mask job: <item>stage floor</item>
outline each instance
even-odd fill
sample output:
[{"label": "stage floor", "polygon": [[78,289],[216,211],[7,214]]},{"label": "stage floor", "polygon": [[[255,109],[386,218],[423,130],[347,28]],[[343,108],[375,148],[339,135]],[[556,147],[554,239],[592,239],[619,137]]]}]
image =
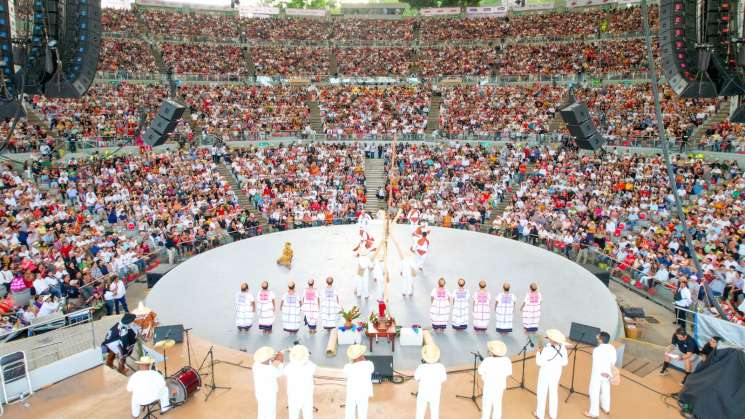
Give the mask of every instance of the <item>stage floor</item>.
[{"label": "stage floor", "polygon": [[[342,347],[335,358],[327,358],[323,354],[329,339],[324,331],[311,336],[304,326],[297,335],[290,335],[282,330],[281,314],[278,309],[272,335],[264,335],[255,327],[249,332],[238,333],[234,321],[234,298],[241,282],[248,282],[255,296],[261,281],[267,280],[277,297],[277,308],[289,280],[294,280],[300,292],[309,278],[314,278],[318,287],[324,286],[326,276],[333,276],[344,307],[360,304],[364,319],[377,307],[376,290],[381,284],[370,281],[370,299],[366,301],[353,297],[353,277],[357,265],[351,249],[356,245],[357,227],[352,225],[293,230],[265,235],[229,244],[196,256],[179,265],[160,280],[148,295],[146,303],[158,313],[161,324],[182,324],[199,336],[220,345],[253,353],[259,346],[270,345],[277,349],[289,347],[297,339],[310,348],[314,362],[325,367],[341,367],[346,361]],[[556,328],[568,334],[572,322],[589,324],[607,331],[615,338],[618,332],[619,316],[614,296],[593,274],[569,260],[545,250],[516,241],[474,232],[436,227],[432,229],[430,252],[423,271],[414,281],[414,299],[404,299],[400,292],[399,257],[392,245],[388,258],[391,275],[390,292],[390,308],[399,325],[419,324],[430,329],[430,294],[439,276],[446,278],[449,291],[457,288],[457,278],[462,277],[467,281],[467,288],[474,292],[480,279],[485,279],[493,296],[500,291],[503,281],[508,281],[521,303],[531,282],[539,283],[543,299],[541,329]],[[442,350],[442,362],[448,367],[472,362],[470,351],[484,351],[486,341],[498,338],[493,319],[488,334],[476,335],[471,331],[457,332],[451,329],[434,338]],[[419,347],[401,347],[398,342],[393,356],[396,369],[414,369],[420,362]],[[511,354],[516,354],[526,342],[518,310],[513,321],[513,334],[503,338]],[[275,264],[285,242],[292,242],[295,255],[291,271]],[[404,247],[409,247],[411,226],[397,224],[392,233]],[[376,355],[391,354],[391,346],[380,340],[373,349]],[[374,222],[370,233],[377,239],[382,238],[382,224]]]},{"label": "stage floor", "polygon": [[[130,418],[130,396],[126,389],[127,378],[102,365],[37,392],[28,400],[30,408],[15,404],[6,407],[4,419],[27,419]],[[218,390],[205,402],[206,386],[189,398],[186,404],[168,413],[164,418],[183,419],[220,418],[227,419],[256,417],[256,409],[251,372],[248,368],[252,363],[250,354],[216,346],[215,380],[218,385],[231,387],[231,390]],[[680,390],[681,374],[674,371],[668,376],[661,377],[654,373],[641,379],[623,370],[621,385],[612,387],[611,416],[601,415],[601,418],[657,419],[672,419],[681,417],[676,408],[675,400],[653,392],[645,386],[666,395]],[[402,384],[387,383],[374,386],[374,396],[370,401],[369,418],[413,418],[415,413],[415,400],[411,393],[416,391],[416,381],[409,380]],[[450,369],[441,397],[441,419],[475,419],[480,417],[480,413],[470,400],[457,399],[455,395],[470,395],[472,384],[471,373]],[[340,380],[340,371],[333,369],[319,369],[316,376],[315,399],[316,419],[339,419],[345,415],[342,406],[345,396],[344,380]],[[506,391],[503,401],[503,419],[532,419],[536,401],[535,396],[524,390]],[[559,388],[559,419],[583,419],[582,412],[588,409],[588,398],[579,394],[573,394],[566,403],[568,392],[565,388]],[[576,389],[582,392],[587,392],[591,355],[582,350],[578,355]],[[169,372],[173,373],[177,366],[186,364],[186,351],[182,344],[169,350]],[[212,343],[195,337],[192,341],[192,357],[196,369]],[[287,418],[285,380],[281,378],[278,400],[278,419]],[[526,387],[535,390],[537,375],[534,358],[526,362]],[[564,370],[561,383],[570,386],[572,361]],[[520,362],[515,358],[513,364],[513,377],[518,380],[522,371]],[[510,379],[507,385],[516,385],[516,380]],[[203,376],[203,383],[209,382],[209,377]]]}]

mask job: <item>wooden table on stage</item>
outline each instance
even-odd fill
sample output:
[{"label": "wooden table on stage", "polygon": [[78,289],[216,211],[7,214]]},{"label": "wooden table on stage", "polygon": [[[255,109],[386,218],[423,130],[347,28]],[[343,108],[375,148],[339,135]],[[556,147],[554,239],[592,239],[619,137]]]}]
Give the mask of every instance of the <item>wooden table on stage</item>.
[{"label": "wooden table on stage", "polygon": [[382,337],[386,338],[390,341],[391,345],[392,352],[396,351],[395,350],[395,338],[397,334],[396,329],[396,324],[395,319],[388,328],[384,330],[379,330],[375,328],[371,325],[369,325],[365,332],[365,334],[369,340],[370,351],[373,352],[373,340]]}]

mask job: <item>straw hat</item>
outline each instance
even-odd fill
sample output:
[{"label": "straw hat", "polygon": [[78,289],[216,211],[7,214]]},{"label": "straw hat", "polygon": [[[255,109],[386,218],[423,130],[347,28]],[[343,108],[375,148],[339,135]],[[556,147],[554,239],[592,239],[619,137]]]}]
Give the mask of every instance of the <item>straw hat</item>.
[{"label": "straw hat", "polygon": [[422,358],[426,363],[430,364],[438,362],[440,358],[440,349],[436,345],[432,344],[428,344],[423,346],[421,353]]},{"label": "straw hat", "polygon": [[141,301],[140,301],[136,309],[131,312],[133,314],[137,316],[144,316],[148,314],[153,311],[149,308],[144,306],[143,302]]},{"label": "straw hat", "polygon": [[142,356],[139,360],[135,361],[136,364],[145,365],[150,365],[154,363],[155,362],[153,358],[149,356]]},{"label": "straw hat", "polygon": [[347,350],[347,355],[350,360],[354,360],[359,358],[365,354],[367,349],[368,348],[364,345],[354,344],[356,345],[351,345]]},{"label": "straw hat", "polygon": [[557,343],[561,344],[565,344],[566,343],[566,339],[564,335],[559,330],[555,329],[549,329],[548,331],[547,329],[546,337],[550,340]]},{"label": "straw hat", "polygon": [[275,350],[271,347],[265,346],[258,349],[254,354],[254,361],[259,363],[263,363],[269,360],[275,356]]},{"label": "straw hat", "polygon": [[489,341],[487,344],[488,351],[495,356],[504,356],[507,352],[507,347],[504,342],[497,340]]},{"label": "straw hat", "polygon": [[307,347],[302,345],[295,345],[290,351],[290,361],[298,364],[303,365],[307,363],[309,359],[309,351]]}]

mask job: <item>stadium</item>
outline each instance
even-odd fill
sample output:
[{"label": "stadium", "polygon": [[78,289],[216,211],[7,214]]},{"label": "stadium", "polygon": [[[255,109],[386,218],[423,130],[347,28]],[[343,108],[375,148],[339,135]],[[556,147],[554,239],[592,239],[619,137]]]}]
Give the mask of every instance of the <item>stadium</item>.
[{"label": "stadium", "polygon": [[310,418],[681,418],[742,419],[745,379],[745,104],[745,3],[722,0],[555,0],[366,2],[210,0],[11,0],[0,3],[0,119],[0,415],[11,418]]}]

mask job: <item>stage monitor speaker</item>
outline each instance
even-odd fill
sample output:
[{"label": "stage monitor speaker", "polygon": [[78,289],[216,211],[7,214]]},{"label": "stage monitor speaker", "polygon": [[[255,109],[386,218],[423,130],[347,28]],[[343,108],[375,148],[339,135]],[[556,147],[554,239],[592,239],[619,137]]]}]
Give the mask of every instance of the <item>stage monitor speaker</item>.
[{"label": "stage monitor speaker", "polygon": [[154,329],[153,344],[163,340],[169,339],[173,339],[177,343],[182,343],[183,339],[184,329],[182,324],[177,324],[175,325],[169,325],[159,326]]},{"label": "stage monitor speaker", "polygon": [[392,379],[394,370],[393,365],[393,355],[370,355],[365,357],[372,362],[374,366],[374,371],[372,377],[372,382],[378,384],[383,381]]},{"label": "stage monitor speaker", "polygon": [[591,326],[579,323],[573,322],[572,321],[570,329],[569,339],[577,343],[583,343],[592,346],[597,346],[597,335],[600,333],[601,329]]},{"label": "stage monitor speaker", "polygon": [[624,316],[633,319],[645,318],[646,317],[643,308],[639,307],[621,307],[621,310]]},{"label": "stage monitor speaker", "polygon": [[594,265],[589,265],[585,267],[595,276],[607,287],[609,287],[610,275],[608,271],[600,268]]},{"label": "stage monitor speaker", "polygon": [[144,143],[152,147],[155,147],[165,143],[167,137],[157,132],[150,126],[142,135],[142,139]]},{"label": "stage monitor speaker", "polygon": [[172,269],[173,269],[175,265],[165,264],[161,264],[146,273],[147,283],[147,288],[152,288],[161,278],[163,276],[168,273]]},{"label": "stage monitor speaker", "polygon": [[572,124],[577,125],[582,123],[590,119],[589,111],[586,105],[580,102],[576,102],[560,110],[560,114],[563,121],[567,124]]}]

